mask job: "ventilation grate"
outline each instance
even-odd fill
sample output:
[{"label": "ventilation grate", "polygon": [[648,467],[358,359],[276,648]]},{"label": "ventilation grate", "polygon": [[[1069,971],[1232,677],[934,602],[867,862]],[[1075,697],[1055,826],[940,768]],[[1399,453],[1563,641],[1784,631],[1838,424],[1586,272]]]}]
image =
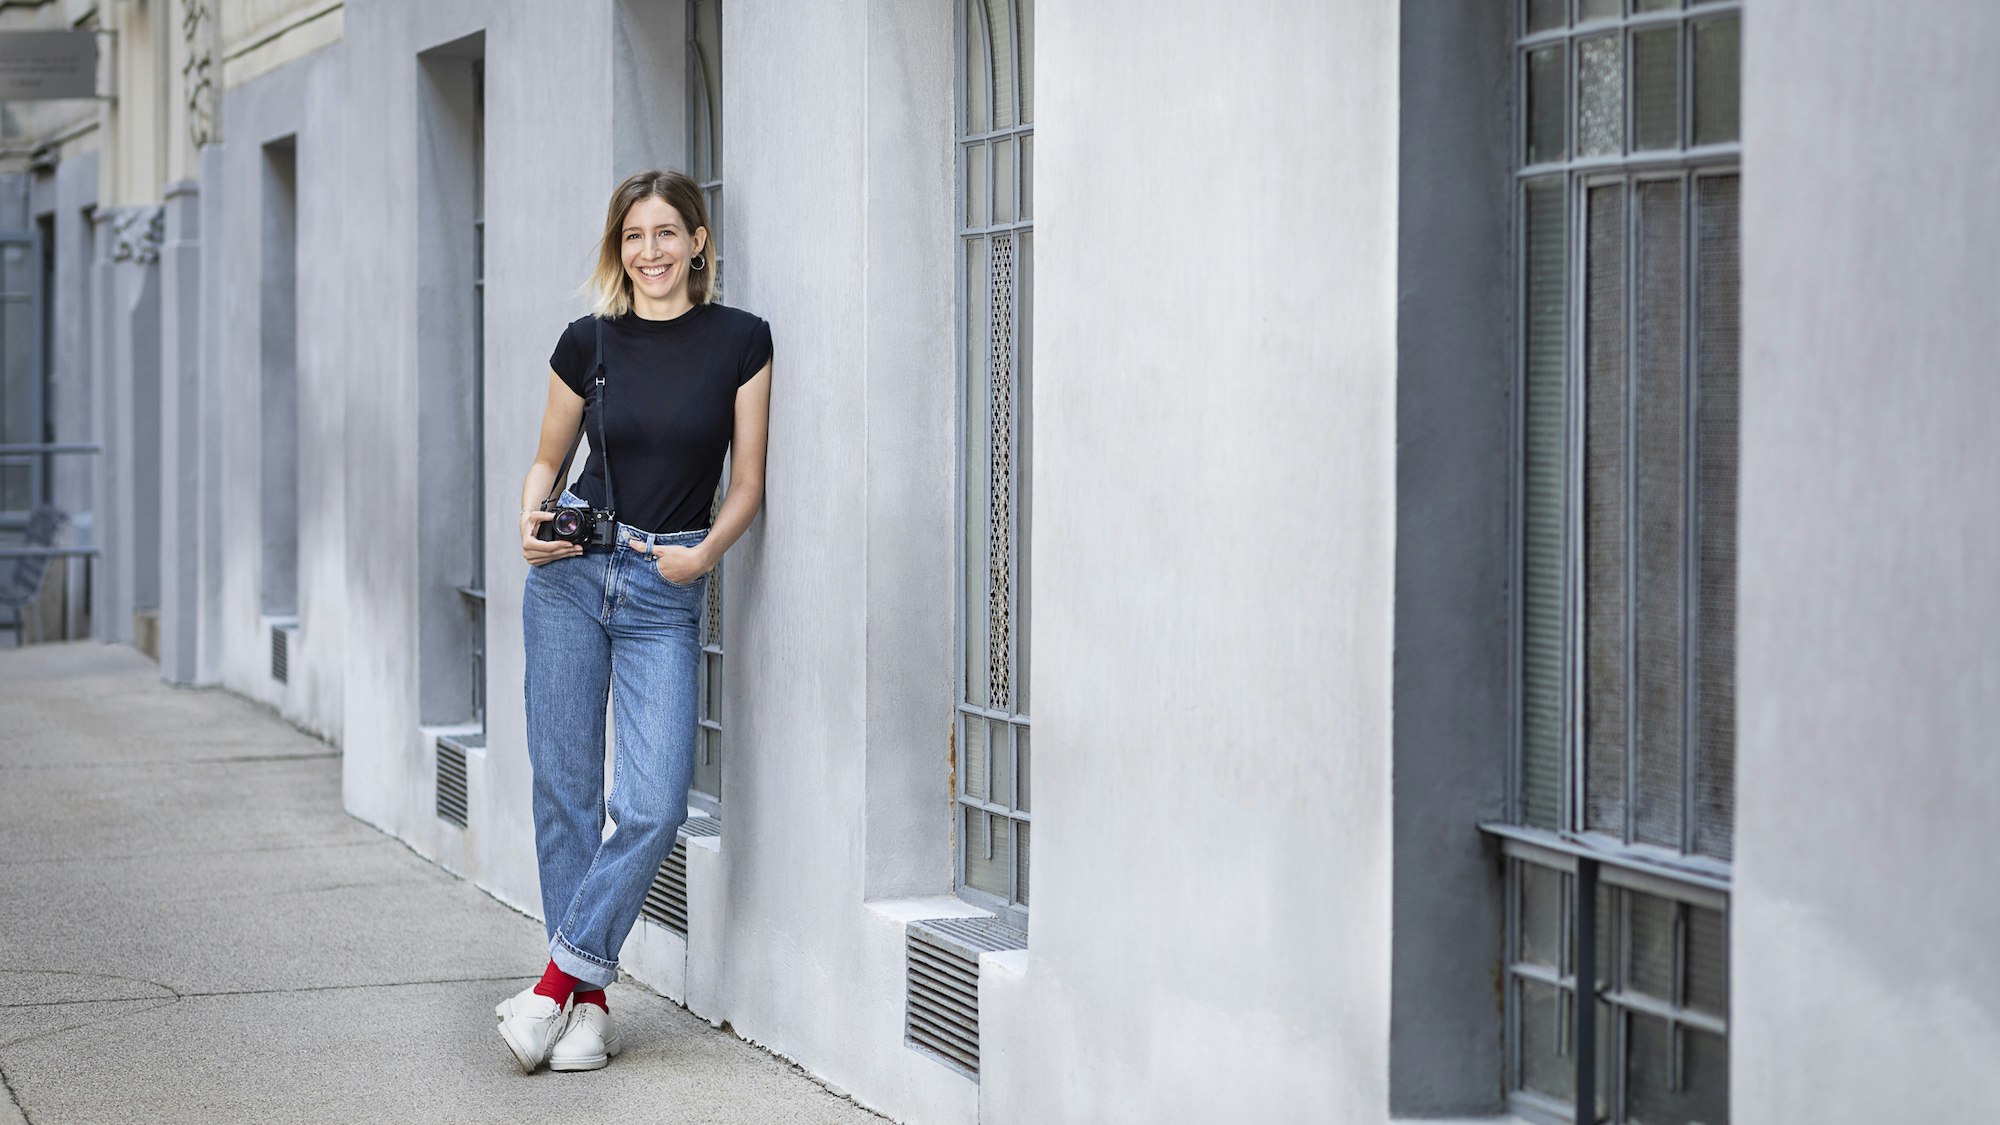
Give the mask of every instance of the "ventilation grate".
[{"label": "ventilation grate", "polygon": [[436,744],[436,779],[435,809],[439,818],[462,827],[468,825],[468,793],[466,748],[461,742],[440,738]]},{"label": "ventilation grate", "polygon": [[719,822],[711,817],[689,817],[677,835],[675,846],[661,865],[642,904],[641,915],[664,926],[686,938],[688,931],[687,880],[687,838],[692,837],[717,837],[721,831]]},{"label": "ventilation grate", "polygon": [[1011,707],[1012,551],[1010,544],[1015,481],[1012,463],[1014,419],[1012,378],[1013,354],[1014,245],[1011,234],[994,235],[989,283],[989,459],[988,656],[990,706],[1003,710]]},{"label": "ventilation grate", "polygon": [[934,919],[914,922],[906,929],[906,1045],[930,1054],[976,1080],[979,1070],[978,1027],[978,960],[980,953],[1025,948],[1026,935],[990,917]]},{"label": "ventilation grate", "polygon": [[289,631],[281,626],[272,626],[271,631],[271,678],[280,683],[288,683],[289,659]]}]

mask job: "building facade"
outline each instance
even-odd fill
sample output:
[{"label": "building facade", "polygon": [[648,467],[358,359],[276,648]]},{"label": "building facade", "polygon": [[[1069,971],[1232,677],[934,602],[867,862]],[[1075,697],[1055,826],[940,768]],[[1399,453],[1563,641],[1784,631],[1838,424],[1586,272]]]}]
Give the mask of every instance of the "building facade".
[{"label": "building facade", "polygon": [[644,167],[688,169],[709,193],[723,300],[766,317],[777,342],[766,507],[711,583],[695,811],[623,956],[629,974],[896,1120],[937,1125],[1216,1121],[1987,1121],[2000,1100],[2000,915],[1978,834],[2000,815],[2000,597],[1991,428],[1999,420],[2000,162],[1978,140],[2000,104],[1980,48],[2000,37],[2000,11],[1964,0],[1897,21],[1853,0],[1542,0],[1036,4],[1029,0],[425,0],[48,0],[0,6],[0,32],[83,30],[97,37],[98,99],[6,102],[0,124],[5,386],[0,474],[0,534],[46,502],[72,517],[44,621],[155,653],[169,682],[221,685],[340,746],[347,810],[529,914],[538,910],[524,732],[516,501],[537,433],[550,347],[575,316],[610,187]]}]

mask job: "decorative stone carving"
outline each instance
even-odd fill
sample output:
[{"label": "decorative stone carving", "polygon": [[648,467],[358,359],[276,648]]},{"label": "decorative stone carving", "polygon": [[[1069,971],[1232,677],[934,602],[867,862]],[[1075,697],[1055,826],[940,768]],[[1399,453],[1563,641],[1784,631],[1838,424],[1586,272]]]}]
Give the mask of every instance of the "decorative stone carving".
[{"label": "decorative stone carving", "polygon": [[214,139],[216,88],[214,82],[212,18],[207,0],[183,0],[183,31],[186,60],[182,68],[190,137],[196,149]]},{"label": "decorative stone carving", "polygon": [[143,265],[158,261],[165,232],[165,212],[163,206],[154,205],[122,209],[111,218],[112,243],[109,258],[114,261],[129,261]]}]

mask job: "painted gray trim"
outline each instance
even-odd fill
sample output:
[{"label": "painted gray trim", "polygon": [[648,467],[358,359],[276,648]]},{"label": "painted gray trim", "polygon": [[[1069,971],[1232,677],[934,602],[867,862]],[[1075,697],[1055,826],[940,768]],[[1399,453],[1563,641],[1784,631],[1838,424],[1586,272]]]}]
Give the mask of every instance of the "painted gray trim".
[{"label": "painted gray trim", "polygon": [[1520,588],[1516,514],[1521,510],[1519,465],[1520,293],[1513,276],[1521,230],[1510,160],[1516,123],[1511,118],[1514,54],[1503,4],[1470,5],[1447,20],[1419,0],[1404,0],[1401,19],[1395,426],[1391,914],[1388,1110],[1397,1117],[1478,1116],[1501,1112],[1506,1067],[1500,1019],[1511,1000],[1499,984],[1511,905],[1502,893],[1497,846],[1470,827],[1482,820],[1510,817],[1518,724]]}]

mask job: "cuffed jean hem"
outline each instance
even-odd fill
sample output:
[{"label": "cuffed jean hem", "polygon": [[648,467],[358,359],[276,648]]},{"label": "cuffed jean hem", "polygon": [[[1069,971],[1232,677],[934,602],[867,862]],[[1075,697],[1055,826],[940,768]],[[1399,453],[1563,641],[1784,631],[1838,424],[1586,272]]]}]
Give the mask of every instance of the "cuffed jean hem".
[{"label": "cuffed jean hem", "polygon": [[615,963],[608,965],[575,949],[558,933],[549,943],[550,959],[564,973],[596,988],[604,988],[616,980],[619,972]]}]

